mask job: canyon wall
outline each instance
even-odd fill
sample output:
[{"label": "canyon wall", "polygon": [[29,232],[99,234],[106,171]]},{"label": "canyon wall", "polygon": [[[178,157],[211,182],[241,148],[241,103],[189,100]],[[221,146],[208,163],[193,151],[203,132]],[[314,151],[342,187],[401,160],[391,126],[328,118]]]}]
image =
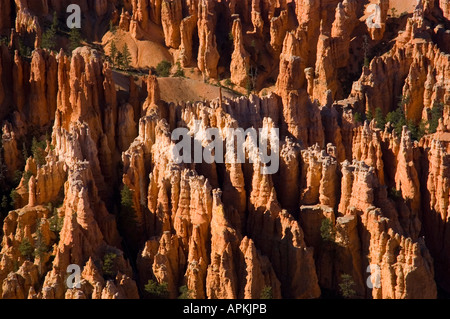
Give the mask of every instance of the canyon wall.
[{"label": "canyon wall", "polygon": [[[180,68],[195,67],[202,82],[217,83],[224,74],[240,90],[251,84],[246,96],[224,98],[218,87],[216,100],[167,102],[161,96],[162,80],[151,70],[148,75],[130,75],[115,68],[98,47],[86,45],[69,52],[53,52],[39,47],[43,27],[54,11],[63,16],[65,1],[17,1],[10,9],[10,2],[0,0],[0,34],[8,34],[14,24],[11,12],[15,10],[15,29],[10,40],[0,46],[0,119],[2,123],[2,166],[6,180],[12,181],[18,171],[20,180],[12,189],[12,208],[2,212],[2,237],[0,255],[0,297],[6,299],[114,299],[152,297],[146,286],[151,281],[167,288],[167,298],[177,298],[183,286],[192,298],[264,298],[318,298],[327,294],[342,296],[342,284],[351,283],[354,298],[437,298],[439,288],[450,291],[450,251],[447,222],[449,200],[450,56],[439,40],[438,19],[448,19],[448,2],[420,3],[412,13],[397,18],[387,17],[386,1],[380,1],[383,30],[373,30],[360,20],[365,8],[358,1],[281,1],[147,0],[125,1],[123,8],[115,1],[78,1],[89,22],[82,30],[87,42],[100,39],[107,31],[101,21],[108,21],[136,41],[151,41],[156,29]],[[213,127],[225,141],[227,129],[278,128],[280,133],[280,166],[276,174],[264,174],[249,137],[243,140],[246,163],[179,163],[175,157],[176,145],[171,132],[183,128],[192,144],[203,152],[211,141],[205,132]],[[406,124],[398,130],[392,122],[380,127],[379,119],[366,117],[368,113],[385,115],[401,107]],[[435,130],[415,141],[411,125],[431,121],[437,109],[442,109]],[[79,286],[67,285],[69,266],[78,266],[81,274]],[[21,37],[34,39],[31,56],[23,56],[18,45]],[[404,22],[404,30],[397,30],[392,19]],[[43,143],[40,153],[36,153],[38,142]]]}]

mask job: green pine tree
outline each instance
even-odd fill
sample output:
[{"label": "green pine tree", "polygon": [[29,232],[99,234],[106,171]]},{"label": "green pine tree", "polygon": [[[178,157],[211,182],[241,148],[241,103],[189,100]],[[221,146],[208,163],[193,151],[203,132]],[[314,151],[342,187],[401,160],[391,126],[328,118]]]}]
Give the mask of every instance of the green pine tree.
[{"label": "green pine tree", "polygon": [[258,68],[251,66],[247,72],[248,77],[247,82],[245,87],[248,97],[256,88],[257,81],[258,75]]},{"label": "green pine tree", "polygon": [[271,286],[265,286],[262,291],[260,297],[260,299],[273,299],[273,291]]},{"label": "green pine tree", "polygon": [[33,137],[31,150],[33,155],[33,157],[38,165],[41,166],[45,165],[46,161],[45,157],[47,155],[45,151],[47,145],[46,140],[43,140],[39,142],[37,141],[36,137]]},{"label": "green pine tree", "polygon": [[425,121],[421,121],[417,126],[412,120],[408,120],[410,121],[407,121],[407,125],[408,129],[411,133],[411,137],[413,140],[420,141],[420,140],[426,133],[426,125]]},{"label": "green pine tree", "polygon": [[39,226],[38,225],[37,234],[37,238],[35,243],[36,247],[34,251],[34,256],[36,261],[37,258],[39,262],[39,272],[42,273],[43,271],[43,258],[47,252],[48,248],[45,243],[42,237],[42,234]]},{"label": "green pine tree", "polygon": [[116,62],[117,68],[122,69],[123,69],[124,65],[123,55],[122,52],[118,51],[117,55],[116,56]]},{"label": "green pine tree", "polygon": [[58,18],[56,11],[55,10],[53,17],[53,21],[51,27],[45,31],[42,37],[42,48],[51,50],[55,50],[56,48],[56,44],[58,27],[59,23]]},{"label": "green pine tree", "polygon": [[382,109],[378,107],[375,111],[375,115],[376,127],[382,130],[386,129],[385,128],[386,122]]},{"label": "green pine tree", "polygon": [[110,57],[109,55],[112,65],[115,66],[117,62],[117,58],[118,50],[114,40],[112,40],[110,47]]},{"label": "green pine tree", "polygon": [[28,260],[32,261],[31,260],[33,255],[34,249],[29,240],[25,237],[22,241],[19,246],[19,251],[22,256]]},{"label": "green pine tree", "polygon": [[399,97],[399,101],[398,105],[399,107],[403,107],[407,105],[411,102],[411,97],[409,95],[403,96],[403,95]]},{"label": "green pine tree", "polygon": [[224,83],[225,85],[226,86],[232,89],[234,88],[234,82],[233,84],[230,78],[227,78]]},{"label": "green pine tree", "polygon": [[335,230],[333,226],[333,224],[331,220],[327,218],[326,218],[324,219],[323,219],[321,224],[320,231],[322,240],[326,242],[334,242],[335,240]]},{"label": "green pine tree", "polygon": [[121,192],[121,220],[124,224],[126,226],[131,226],[136,225],[136,212],[134,207],[133,198],[133,192],[129,189],[127,185],[124,185],[124,186]]},{"label": "green pine tree", "polygon": [[169,62],[165,60],[164,60],[158,64],[156,68],[156,74],[160,77],[169,77],[170,75],[170,71],[172,67],[172,64]]},{"label": "green pine tree", "polygon": [[180,295],[178,298],[179,299],[193,299],[193,291],[188,289],[189,288],[185,285],[184,285],[179,289]]},{"label": "green pine tree", "polygon": [[401,106],[394,111],[389,113],[386,117],[386,122],[390,122],[393,127],[395,132],[399,135],[403,134],[402,133],[403,126],[407,124],[405,115],[403,110]]},{"label": "green pine tree", "polygon": [[34,252],[34,256],[40,259],[41,259],[44,254],[48,251],[48,247],[45,244],[43,240],[41,230],[40,232],[40,227],[38,227],[37,232],[36,247]]},{"label": "green pine tree", "polygon": [[26,144],[27,143],[23,142],[22,149],[22,153],[24,161],[26,161],[27,160],[29,156],[27,146],[26,148]]},{"label": "green pine tree", "polygon": [[[185,74],[180,62],[177,62],[177,70],[174,75],[174,77],[185,77]],[[220,85],[220,82],[219,83]]]},{"label": "green pine tree", "polygon": [[1,206],[2,210],[8,209],[9,207],[9,201],[7,196],[5,195],[2,196]]},{"label": "green pine tree", "polygon": [[116,262],[117,254],[113,253],[108,253],[104,255],[103,260],[103,264],[102,269],[103,273],[106,278],[114,278],[117,273],[117,269]]},{"label": "green pine tree", "polygon": [[430,112],[431,113],[430,116],[431,118],[429,122],[429,133],[432,134],[436,133],[439,123],[439,119],[443,118],[443,104],[442,102],[440,103],[435,103],[433,106],[433,107]]},{"label": "green pine tree", "polygon": [[356,291],[352,288],[355,286],[355,282],[353,280],[352,276],[351,276],[347,274],[342,274],[341,277],[341,282],[339,285],[342,296],[347,299],[351,299],[355,297],[356,295]]},{"label": "green pine tree", "polygon": [[62,229],[64,222],[64,217],[60,217],[58,213],[58,209],[57,208],[53,208],[49,210],[52,211],[53,209],[53,215],[50,219],[50,230],[55,233],[56,237],[59,238],[59,235]]},{"label": "green pine tree", "polygon": [[33,175],[34,174],[30,171],[25,171],[22,176],[24,180],[24,184],[28,189],[28,184],[30,179]]},{"label": "green pine tree", "polygon": [[157,282],[153,280],[149,280],[147,284],[145,286],[145,290],[151,299],[168,299],[169,295],[168,286],[167,282],[164,282],[160,284]]},{"label": "green pine tree", "polygon": [[136,211],[134,206],[133,197],[133,192],[125,184],[121,192],[121,207],[118,218],[120,232],[124,233],[124,237],[125,237],[130,246],[135,247],[139,241],[138,234],[138,224],[136,218]]},{"label": "green pine tree", "polygon": [[19,38],[18,42],[19,48],[19,55],[22,57],[30,58],[33,50],[23,42],[22,38]]},{"label": "green pine tree", "polygon": [[368,37],[369,36],[365,35],[363,37],[363,41],[364,59],[364,66],[368,68],[369,66],[370,68],[369,48],[369,42]]},{"label": "green pine tree", "polygon": [[366,117],[367,121],[371,122],[372,121],[374,117],[371,109],[369,109],[366,113]]},{"label": "green pine tree", "polygon": [[53,15],[52,25],[51,28],[56,32],[58,31],[59,23],[57,12],[55,11]]},{"label": "green pine tree", "polygon": [[355,123],[362,123],[363,121],[363,115],[361,113],[357,112],[354,115],[354,119]]},{"label": "green pine tree", "polygon": [[10,196],[11,200],[10,204],[13,208],[17,208],[16,207],[18,203],[18,199],[19,201],[20,196],[15,188],[13,188],[10,193]]},{"label": "green pine tree", "polygon": [[132,60],[130,52],[127,44],[125,42],[124,48],[123,46],[122,52],[123,66],[125,70],[127,70],[129,69],[132,62]]},{"label": "green pine tree", "polygon": [[394,18],[398,17],[397,16],[397,9],[395,8],[391,8],[391,16]]},{"label": "green pine tree", "polygon": [[388,190],[388,197],[395,201],[403,199],[402,191],[401,190],[397,190],[396,187],[393,187]]},{"label": "green pine tree", "polygon": [[71,52],[82,45],[82,43],[81,45],[82,39],[80,29],[79,29],[75,27],[73,28],[71,28],[71,30],[69,34],[69,51]]},{"label": "green pine tree", "polygon": [[114,25],[112,19],[109,24],[109,28],[110,32],[114,34],[115,36],[117,29],[118,28]]}]

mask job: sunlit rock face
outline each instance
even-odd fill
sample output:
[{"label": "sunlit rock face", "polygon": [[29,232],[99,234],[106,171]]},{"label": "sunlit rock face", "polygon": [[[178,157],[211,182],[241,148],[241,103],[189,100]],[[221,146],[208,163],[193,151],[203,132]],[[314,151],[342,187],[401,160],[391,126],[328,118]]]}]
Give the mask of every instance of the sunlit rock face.
[{"label": "sunlit rock face", "polygon": [[[2,150],[0,154],[1,243],[0,252],[0,299],[97,299],[188,298],[204,299],[315,298],[432,299],[450,291],[450,242],[448,227],[450,184],[450,41],[449,1],[353,1],[182,0],[0,1],[0,115]],[[77,4],[83,17],[81,29],[66,33],[67,5]],[[248,131],[239,139],[227,139],[228,131]],[[177,154],[180,145],[179,132],[184,132],[187,148]],[[72,270],[78,271],[79,286],[67,279]],[[210,145],[223,145],[228,155]],[[277,156],[265,163],[263,154]],[[242,150],[243,161],[232,160]],[[204,160],[208,150],[214,160]],[[276,171],[266,172],[276,162]]]}]

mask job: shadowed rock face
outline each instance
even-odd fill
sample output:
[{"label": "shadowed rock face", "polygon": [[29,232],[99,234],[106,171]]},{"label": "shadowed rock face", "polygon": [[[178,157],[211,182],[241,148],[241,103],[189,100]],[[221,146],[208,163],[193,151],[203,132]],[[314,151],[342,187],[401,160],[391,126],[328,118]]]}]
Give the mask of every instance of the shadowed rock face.
[{"label": "shadowed rock face", "polygon": [[[62,23],[67,3],[63,1],[0,1],[0,35],[11,36],[0,44],[0,118],[2,130],[0,173],[1,210],[0,297],[6,299],[115,299],[152,297],[146,286],[150,280],[167,288],[166,298],[178,298],[182,286],[192,298],[318,298],[324,294],[340,297],[344,280],[351,283],[354,298],[436,298],[438,287],[450,292],[450,244],[448,221],[450,186],[450,59],[447,42],[450,4],[444,0],[420,3],[406,15],[393,14],[387,1],[372,1],[379,9],[380,29],[366,21],[366,8],[358,1],[280,1],[152,0],[125,1],[122,8],[114,0],[72,1],[79,4],[85,16],[82,45],[68,55],[68,41],[58,34],[55,52],[40,47],[54,11]],[[170,135],[179,127],[189,131],[191,144],[204,149],[212,139],[202,132],[214,127],[225,140],[227,129],[278,128],[280,132],[280,169],[273,175],[263,175],[254,149],[245,148],[246,163],[176,163],[173,152],[177,144]],[[162,48],[173,60],[172,75],[181,71],[193,83],[225,85],[249,95],[224,98],[218,87],[216,100],[168,102],[162,99],[161,88],[156,69],[144,76],[137,66],[145,43]],[[97,44],[107,34],[121,51],[125,40],[131,45],[130,75]],[[80,287],[69,286],[66,280],[69,265],[80,267]],[[383,127],[382,119],[399,108],[401,115]],[[250,146],[249,138],[241,143]]]}]

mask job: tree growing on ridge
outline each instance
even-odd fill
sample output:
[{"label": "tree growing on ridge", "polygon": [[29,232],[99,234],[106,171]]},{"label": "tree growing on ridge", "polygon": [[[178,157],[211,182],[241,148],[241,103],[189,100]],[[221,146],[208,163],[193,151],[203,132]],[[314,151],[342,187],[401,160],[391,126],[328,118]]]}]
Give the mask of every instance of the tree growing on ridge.
[{"label": "tree growing on ridge", "polygon": [[73,28],[72,28],[69,34],[69,51],[71,52],[77,48],[81,46],[82,39],[80,29],[79,29],[75,27]]},{"label": "tree growing on ridge", "polygon": [[127,44],[125,43],[121,53],[122,58],[121,61],[121,67],[126,70],[128,70],[130,67],[132,61],[130,52]]},{"label": "tree growing on ridge", "polygon": [[111,41],[110,49],[110,53],[109,57],[111,62],[113,66],[115,66],[117,61],[116,62],[117,58],[118,50],[114,40]]},{"label": "tree growing on ridge", "polygon": [[42,48],[51,50],[55,50],[56,48],[56,44],[58,27],[59,23],[58,18],[56,11],[55,10],[53,17],[53,21],[51,27],[47,30],[46,30],[42,36]]}]

